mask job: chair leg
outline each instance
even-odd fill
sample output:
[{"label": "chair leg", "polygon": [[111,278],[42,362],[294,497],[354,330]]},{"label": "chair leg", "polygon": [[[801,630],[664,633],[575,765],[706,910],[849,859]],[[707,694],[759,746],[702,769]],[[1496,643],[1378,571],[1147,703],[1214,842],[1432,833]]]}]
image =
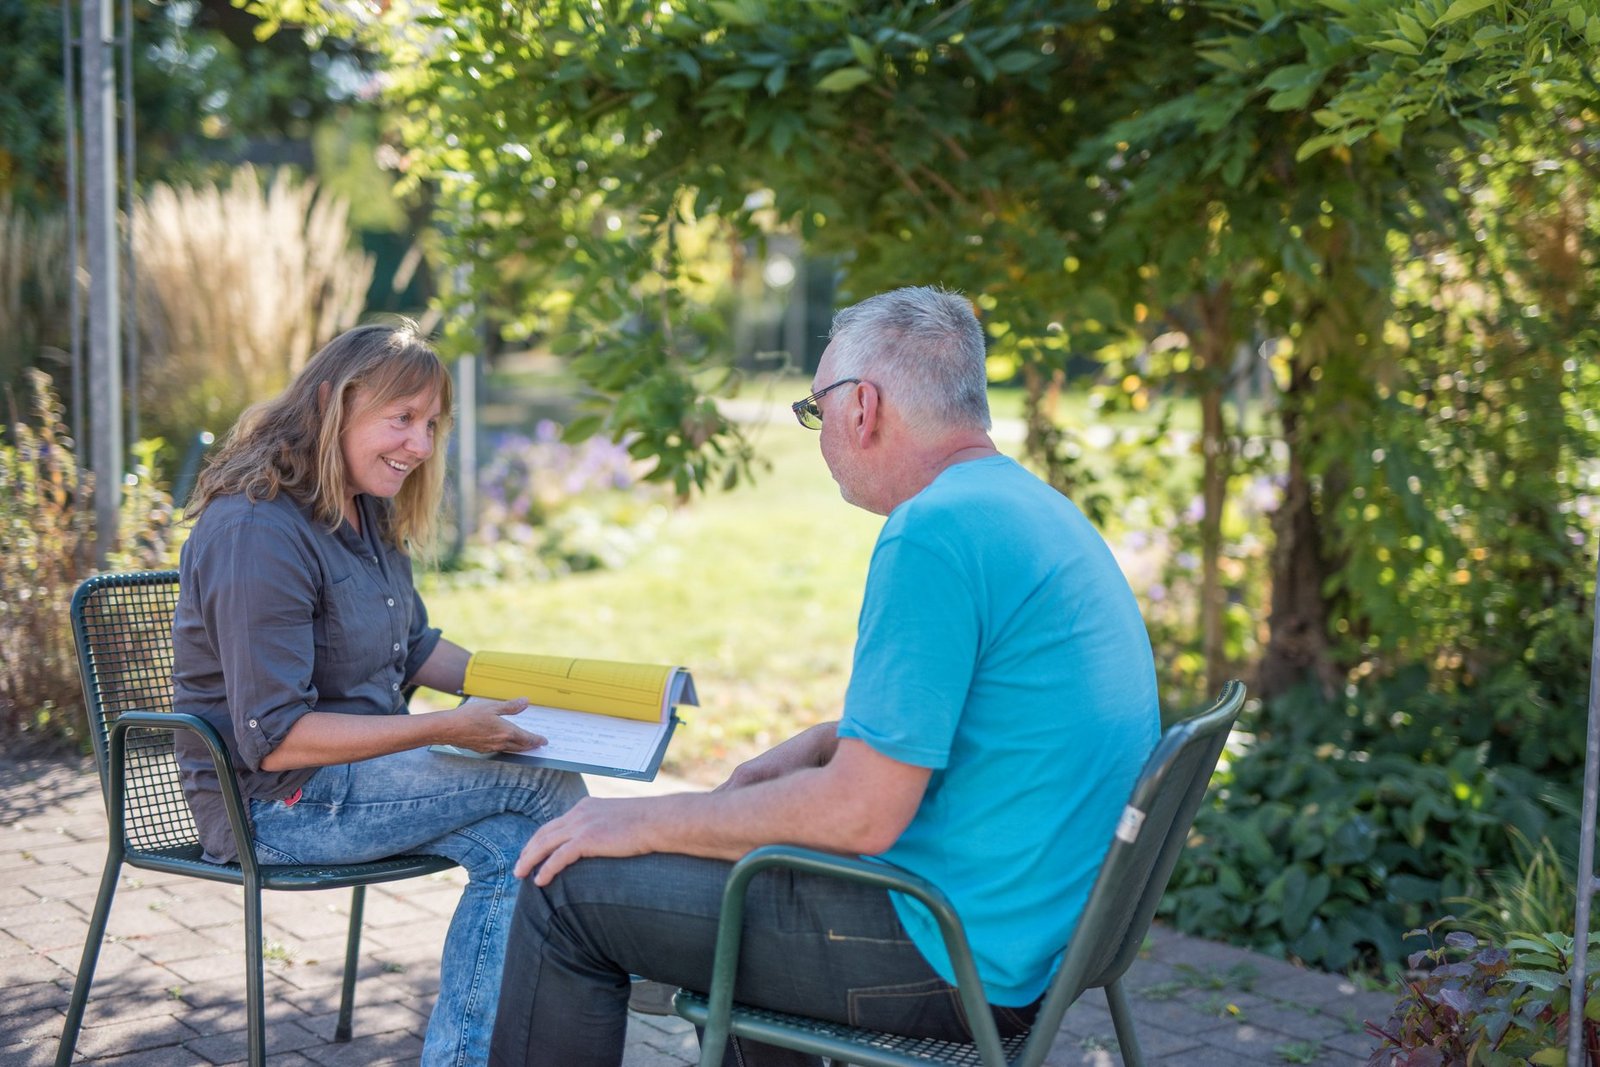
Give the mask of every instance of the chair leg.
[{"label": "chair leg", "polygon": [[1132,1015],[1126,993],[1119,978],[1104,987],[1124,1067],[1143,1067],[1144,1062],[1134,1029]]},{"label": "chair leg", "polygon": [[261,889],[259,883],[247,877],[244,892],[247,969],[247,1046],[249,1067],[266,1067],[266,1054],[264,1010],[264,967],[262,905]]},{"label": "chair leg", "polygon": [[340,1008],[334,1036],[336,1043],[350,1040],[352,1033],[353,1004],[363,918],[365,886],[357,884],[352,891],[347,947]]},{"label": "chair leg", "polygon": [[68,1067],[72,1060],[108,919],[122,864],[122,851],[114,846],[108,853],[97,897],[67,1012],[64,1027],[55,1062],[56,1067]]}]

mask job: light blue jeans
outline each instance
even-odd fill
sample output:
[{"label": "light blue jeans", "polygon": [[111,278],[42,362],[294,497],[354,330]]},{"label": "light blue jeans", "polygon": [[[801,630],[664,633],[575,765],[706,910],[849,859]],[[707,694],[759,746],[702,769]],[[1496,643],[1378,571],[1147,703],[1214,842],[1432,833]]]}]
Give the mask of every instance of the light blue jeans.
[{"label": "light blue jeans", "polygon": [[269,864],[357,863],[398,854],[430,854],[448,857],[464,867],[470,879],[451,921],[442,953],[439,993],[424,1037],[423,1067],[464,1067],[486,1063],[494,1022],[511,919],[519,885],[511,870],[524,843],[540,825],[571,808],[586,792],[580,776],[493,760],[477,760],[413,750],[363,761],[321,768],[306,782],[297,803],[251,800],[258,861]]}]

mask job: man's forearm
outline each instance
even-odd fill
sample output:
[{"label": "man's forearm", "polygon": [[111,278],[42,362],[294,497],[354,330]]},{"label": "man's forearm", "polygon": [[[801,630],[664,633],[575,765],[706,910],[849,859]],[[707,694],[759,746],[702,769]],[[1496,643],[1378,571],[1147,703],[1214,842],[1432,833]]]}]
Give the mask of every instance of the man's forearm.
[{"label": "man's forearm", "polygon": [[669,796],[655,824],[662,843],[653,850],[735,860],[761,845],[776,843],[792,844],[846,854],[874,854],[888,848],[904,828],[903,822],[858,794],[853,794],[827,766],[803,768],[735,791]]}]

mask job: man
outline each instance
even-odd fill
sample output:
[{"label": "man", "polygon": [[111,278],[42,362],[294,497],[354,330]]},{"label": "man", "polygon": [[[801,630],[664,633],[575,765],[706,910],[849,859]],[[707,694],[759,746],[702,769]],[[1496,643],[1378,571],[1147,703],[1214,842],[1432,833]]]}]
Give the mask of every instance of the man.
[{"label": "man", "polygon": [[[873,553],[842,719],[812,728],[741,766],[715,792],[636,799],[587,799],[534,834],[515,867],[525,880],[513,924],[490,1063],[614,1067],[622,1061],[630,973],[701,990],[709,984],[717,913],[730,862],[763,844],[786,843],[885,859],[925,877],[946,893],[962,916],[1001,1034],[1024,1032],[1085,900],[1133,783],[1158,734],[1153,656],[1134,599],[1102,539],[1070,502],[997,451],[989,435],[983,332],[965,298],[933,288],[906,288],[872,298],[838,313],[809,397],[793,406],[803,426],[820,431],[822,454],[846,501],[888,517]],[[912,901],[820,876],[773,870],[752,882],[737,1001],[919,1036],[967,1038],[950,967],[933,919]],[[725,1062],[766,1065],[816,1062],[791,1052],[735,1041]]]}]

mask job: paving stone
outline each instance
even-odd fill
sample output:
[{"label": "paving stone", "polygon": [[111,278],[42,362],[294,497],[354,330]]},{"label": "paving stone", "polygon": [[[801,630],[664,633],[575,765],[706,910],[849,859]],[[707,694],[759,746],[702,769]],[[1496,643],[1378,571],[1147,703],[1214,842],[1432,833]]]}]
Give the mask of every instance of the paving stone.
[{"label": "paving stone", "polygon": [[80,1032],[76,1047],[77,1056],[84,1059],[95,1059],[122,1053],[178,1046],[198,1036],[195,1031],[170,1015],[157,1018],[95,1027],[85,1026]]},{"label": "paving stone", "polygon": [[196,1055],[180,1046],[172,1046],[156,1049],[143,1050],[94,1060],[91,1067],[196,1067]]},{"label": "paving stone", "polygon": [[[352,1014],[352,1038],[400,1031],[421,1034],[426,1027],[427,1017],[405,1002],[397,1000],[367,1004],[362,998],[362,986],[358,984],[356,1001]],[[333,996],[328,1011],[306,1017],[300,1024],[326,1042],[331,1044],[337,1026],[338,1014],[338,996]]]},{"label": "paving stone", "polygon": [[1293,1038],[1320,1040],[1345,1031],[1345,1025],[1339,1020],[1322,1013],[1313,1005],[1289,1003],[1282,1001],[1273,1000],[1262,1002],[1246,1010],[1245,1015],[1250,1023],[1277,1031]]},{"label": "paving stone", "polygon": [[170,961],[162,966],[173,974],[180,985],[197,984],[215,981],[224,982],[235,982],[241,993],[244,986],[246,963],[242,944],[237,955],[231,956],[225,954]]},{"label": "paving stone", "polygon": [[170,1016],[188,1022],[190,1011],[189,1004],[169,990],[154,986],[146,986],[118,995],[111,994],[97,981],[92,989],[83,1023],[85,1027],[105,1026],[156,1019],[162,1016]]},{"label": "paving stone", "polygon": [[175,961],[226,955],[234,959],[241,959],[244,946],[242,931],[232,938],[223,940],[213,936],[214,927],[199,932],[181,928],[168,933],[129,935],[119,941],[147,960],[162,964]]},{"label": "paving stone", "polygon": [[62,922],[72,922],[83,921],[86,917],[84,911],[62,900],[35,899],[31,902],[0,910],[0,929],[11,931],[30,928]]},{"label": "paving stone", "polygon": [[[243,890],[235,886],[202,882],[196,879],[187,879],[183,884],[166,888],[173,895],[173,902],[166,906],[171,914],[180,918],[185,928],[196,929],[243,921]],[[284,894],[266,893],[264,897],[263,909],[268,913]]]},{"label": "paving stone", "polygon": [[336,936],[342,939],[346,936],[349,925],[348,897],[341,893],[344,898],[337,905],[324,894],[296,894],[297,899],[289,907],[288,894],[276,894],[272,896],[273,903],[271,925],[287,933],[297,940],[308,940],[325,937]]},{"label": "paving stone", "polygon": [[1364,1062],[1378,1046],[1379,1040],[1364,1031],[1354,1031],[1344,1030],[1321,1039],[1323,1046],[1335,1052],[1348,1056],[1355,1057]]},{"label": "paving stone", "polygon": [[[244,1028],[186,1042],[184,1047],[198,1058],[196,1062],[219,1064],[246,1060],[248,1056],[247,1036]],[[269,1059],[281,1052],[304,1050],[323,1044],[323,1039],[294,1022],[269,1022],[265,1030],[265,1042]]]},{"label": "paving stone", "polygon": [[41,1041],[10,1044],[0,1043],[0,1064],[4,1064],[8,1067],[49,1067],[53,1065],[58,1045],[59,1028],[57,1035]]},{"label": "paving stone", "polygon": [[[9,1012],[26,1012],[38,1009],[50,1008],[64,1011],[70,997],[69,991],[53,981],[44,981],[13,985],[5,971],[0,968],[0,976],[4,976],[4,1011]],[[0,1058],[0,1063],[6,1062]]]},{"label": "paving stone", "polygon": [[[337,1011],[350,892],[265,893],[263,933],[292,952],[293,963],[270,962],[265,978],[272,1067],[415,1064],[438,985],[439,949],[465,882],[465,873],[456,869],[432,876],[369,887],[355,1015],[356,1038],[345,1045],[330,1042]],[[79,1045],[97,1055],[91,1067],[191,1067],[243,1058],[244,977],[242,889],[129,867],[124,870]],[[1156,926],[1126,978],[1140,1041],[1153,1067],[1283,1064],[1282,1047],[1317,1053],[1313,1063],[1348,1067],[1363,1062],[1374,1041],[1359,1030],[1366,1017],[1386,1017],[1394,996],[1236,948],[1204,942]],[[0,760],[0,918],[0,974],[11,1031],[0,1031],[0,1065],[52,1063],[60,1024],[97,888],[104,855],[104,817],[91,763]],[[1047,1061],[1060,1067],[1121,1067],[1103,994],[1093,990],[1069,1011]],[[692,1027],[677,1017],[630,1015],[624,1067],[692,1067],[699,1055]],[[1238,1008],[1244,1021],[1231,1023],[1227,1005]]]},{"label": "paving stone", "polygon": [[0,1015],[0,1046],[15,1044],[29,1044],[58,1038],[61,1032],[63,1015],[52,1008],[38,1008],[26,1011],[17,1010],[8,1005],[7,1011]]},{"label": "paving stone", "polygon": [[390,1064],[397,1060],[415,1060],[420,1058],[422,1039],[408,1032],[353,1037],[349,1042],[320,1045],[303,1050],[305,1055],[324,1067],[365,1067],[369,1065]]},{"label": "paving stone", "polygon": [[1243,1059],[1254,1059],[1271,1062],[1286,1062],[1278,1050],[1288,1046],[1302,1046],[1307,1044],[1320,1049],[1320,1042],[1296,1037],[1248,1023],[1236,1025],[1227,1024],[1201,1032],[1197,1036],[1202,1043]]},{"label": "paving stone", "polygon": [[[246,1024],[247,1012],[242,987],[231,996],[190,1003],[186,998],[175,1007],[174,1014],[204,1039],[242,1031]],[[290,1026],[298,1026],[310,1031],[310,1016],[299,1007],[280,998],[266,997],[264,1011],[267,1030]],[[246,1056],[241,1046],[239,1057]]]}]

